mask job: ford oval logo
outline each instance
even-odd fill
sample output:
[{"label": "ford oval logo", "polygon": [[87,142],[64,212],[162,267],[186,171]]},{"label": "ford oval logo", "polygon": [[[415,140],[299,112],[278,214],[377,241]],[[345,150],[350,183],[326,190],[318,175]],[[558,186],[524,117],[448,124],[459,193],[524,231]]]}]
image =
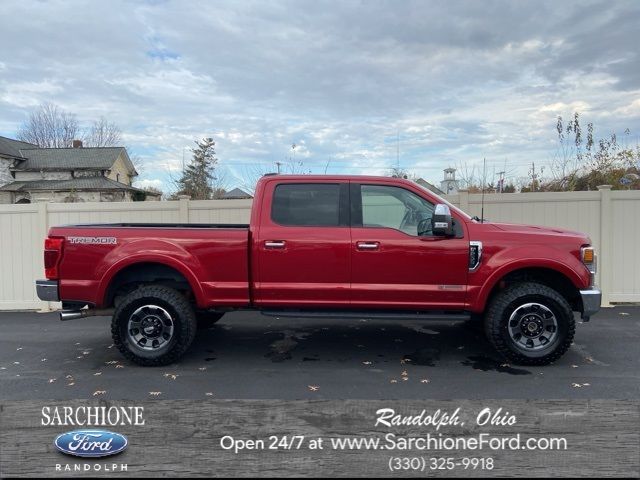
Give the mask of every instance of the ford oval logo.
[{"label": "ford oval logo", "polygon": [[101,457],[113,455],[121,452],[126,449],[128,443],[127,438],[120,434],[103,430],[76,430],[59,435],[54,442],[55,447],[60,451],[66,454],[81,457]]}]

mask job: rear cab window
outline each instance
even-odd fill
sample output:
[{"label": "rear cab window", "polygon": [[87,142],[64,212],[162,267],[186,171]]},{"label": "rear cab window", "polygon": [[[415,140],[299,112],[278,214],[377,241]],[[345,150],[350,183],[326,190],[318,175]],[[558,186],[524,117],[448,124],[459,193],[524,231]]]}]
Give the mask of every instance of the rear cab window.
[{"label": "rear cab window", "polygon": [[349,225],[348,210],[348,184],[334,183],[283,183],[275,186],[271,211],[271,219],[274,223],[284,226],[305,226],[336,227]]}]

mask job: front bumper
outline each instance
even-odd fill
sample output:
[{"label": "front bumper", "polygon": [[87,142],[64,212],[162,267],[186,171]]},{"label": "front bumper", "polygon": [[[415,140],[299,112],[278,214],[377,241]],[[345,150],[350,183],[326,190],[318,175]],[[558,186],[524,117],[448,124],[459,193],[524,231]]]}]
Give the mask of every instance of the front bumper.
[{"label": "front bumper", "polygon": [[592,289],[580,290],[580,293],[582,300],[583,307],[582,318],[585,321],[589,321],[590,317],[599,311],[601,303],[602,293],[599,289],[595,288],[590,288]]},{"label": "front bumper", "polygon": [[58,302],[59,300],[58,282],[54,280],[36,280],[36,288],[37,294],[39,299],[45,301]]}]

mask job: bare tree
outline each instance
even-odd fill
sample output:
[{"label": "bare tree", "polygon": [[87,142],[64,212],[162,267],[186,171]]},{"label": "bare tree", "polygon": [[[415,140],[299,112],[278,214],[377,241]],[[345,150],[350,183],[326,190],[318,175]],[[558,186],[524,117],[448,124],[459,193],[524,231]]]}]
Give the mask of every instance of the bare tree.
[{"label": "bare tree", "polygon": [[465,161],[464,163],[460,163],[457,168],[458,175],[459,185],[461,189],[474,190],[480,188],[482,181],[479,175],[476,171],[476,165],[469,166],[468,162]]},{"label": "bare tree", "polygon": [[109,121],[104,117],[100,117],[100,119],[95,121],[94,122],[88,132],[84,135],[83,142],[85,146],[92,147],[104,147],[119,146],[121,143],[121,139],[122,133],[119,127],[114,123]]},{"label": "bare tree", "polygon": [[227,176],[226,172],[222,169],[218,167],[215,170],[214,176],[211,182],[212,192],[211,199],[221,199],[227,191],[228,187]]},{"label": "bare tree", "polygon": [[76,116],[60,109],[58,106],[48,102],[42,104],[34,111],[30,115],[20,128],[17,134],[17,138],[22,141],[34,144],[40,147],[57,148],[72,147],[72,141],[80,137],[80,128]]},{"label": "bare tree", "polygon": [[410,179],[415,181],[418,177],[415,173],[407,169],[400,167],[391,167],[386,175],[388,176],[396,178]]},{"label": "bare tree", "polygon": [[243,190],[253,195],[255,192],[257,182],[265,175],[269,173],[275,173],[276,168],[266,164],[258,164],[243,168],[242,176],[239,187]]}]

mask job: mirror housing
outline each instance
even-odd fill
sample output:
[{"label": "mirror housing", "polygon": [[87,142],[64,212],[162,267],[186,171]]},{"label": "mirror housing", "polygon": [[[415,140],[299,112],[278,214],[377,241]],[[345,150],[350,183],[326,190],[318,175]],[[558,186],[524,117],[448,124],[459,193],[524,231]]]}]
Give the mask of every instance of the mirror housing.
[{"label": "mirror housing", "polygon": [[449,206],[445,204],[436,204],[434,212],[431,222],[432,222],[432,234],[435,236],[453,236],[454,234],[453,224]]}]

